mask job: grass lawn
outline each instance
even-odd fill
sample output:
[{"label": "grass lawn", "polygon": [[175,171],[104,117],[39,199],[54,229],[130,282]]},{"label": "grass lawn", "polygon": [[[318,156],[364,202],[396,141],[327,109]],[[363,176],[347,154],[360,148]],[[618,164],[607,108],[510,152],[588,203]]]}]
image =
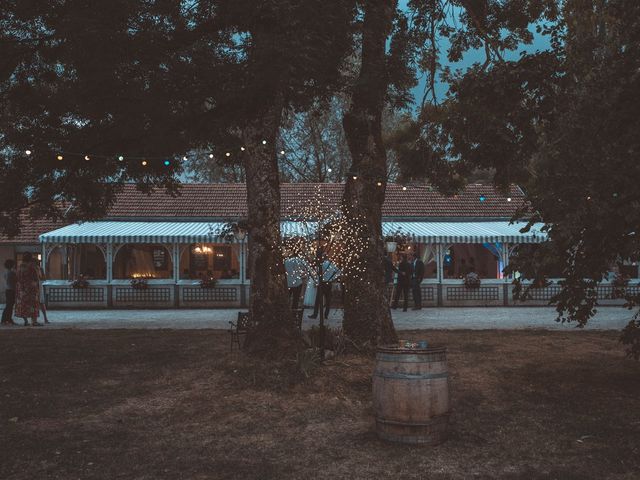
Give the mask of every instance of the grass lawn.
[{"label": "grass lawn", "polygon": [[625,358],[615,332],[479,331],[443,331],[401,332],[403,338],[425,338],[448,346],[453,409],[449,440],[436,448],[387,444],[376,439],[371,399],[372,358],[345,356],[328,362],[303,383],[289,384],[286,369],[275,369],[228,352],[228,335],[222,331],[115,330],[49,330],[45,328],[0,331],[0,479],[218,479],[413,478],[640,479],[640,364]]}]

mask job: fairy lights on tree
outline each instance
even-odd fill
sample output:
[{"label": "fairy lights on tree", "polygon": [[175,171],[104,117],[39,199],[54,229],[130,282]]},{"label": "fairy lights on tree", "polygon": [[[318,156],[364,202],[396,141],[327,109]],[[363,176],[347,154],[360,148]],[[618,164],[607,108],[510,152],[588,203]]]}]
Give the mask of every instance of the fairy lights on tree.
[{"label": "fairy lights on tree", "polygon": [[291,224],[292,232],[286,232],[283,247],[286,257],[301,259],[294,264],[293,274],[305,278],[310,278],[317,286],[321,357],[324,355],[324,341],[325,325],[323,292],[326,284],[341,281],[346,277],[358,278],[362,271],[361,258],[366,245],[362,223],[347,215],[343,208],[335,206],[328,198],[323,196],[320,184],[316,185],[312,199],[298,191],[296,205],[287,217]]}]

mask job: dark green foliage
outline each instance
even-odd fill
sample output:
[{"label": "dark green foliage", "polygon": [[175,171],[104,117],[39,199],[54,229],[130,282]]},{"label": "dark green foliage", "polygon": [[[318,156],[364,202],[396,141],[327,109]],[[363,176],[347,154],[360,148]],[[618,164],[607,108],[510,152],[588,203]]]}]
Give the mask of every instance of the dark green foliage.
[{"label": "dark green foliage", "polygon": [[[211,0],[183,4],[166,0],[94,2],[86,0],[63,0],[52,2],[5,0],[0,13],[0,196],[0,230],[14,234],[18,229],[18,213],[23,206],[30,206],[34,215],[60,216],[66,211],[68,219],[88,219],[102,215],[120,184],[133,180],[144,187],[159,185],[172,187],[175,174],[181,172],[180,157],[194,147],[214,152],[219,162],[230,147],[239,152],[241,130],[266,111],[274,101],[300,110],[320,96],[327,95],[341,82],[341,62],[351,48],[354,2],[309,0],[260,2]],[[57,202],[73,203],[71,211]],[[63,161],[56,161],[58,152],[65,152]],[[242,161],[236,155],[230,161]]]},{"label": "dark green foliage", "polygon": [[[640,198],[637,193],[640,180],[640,42],[640,3],[629,0],[564,1],[558,20],[538,27],[551,35],[552,51],[521,56],[517,61],[502,61],[473,67],[466,72],[450,75],[451,89],[443,106],[424,108],[419,122],[411,127],[419,140],[402,144],[409,152],[403,164],[409,175],[426,175],[447,164],[452,173],[465,177],[475,167],[496,169],[495,182],[501,185],[516,181],[526,188],[530,202],[521,214],[533,222],[543,221],[551,242],[545,245],[520,249],[510,268],[539,283],[552,276],[565,278],[562,290],[556,299],[560,321],[576,321],[583,326],[594,313],[597,305],[595,285],[612,266],[627,260],[636,261],[640,258]],[[625,329],[624,341],[638,352],[637,323]],[[514,18],[506,24],[522,21]]]},{"label": "dark green foliage", "polygon": [[[68,209],[54,201],[73,202],[73,209],[67,212],[69,218],[92,218],[103,211],[120,183],[131,180],[144,183],[171,186],[174,173],[179,170],[174,162],[164,166],[164,158],[150,159],[146,168],[141,165],[142,158],[169,154],[184,147],[176,130],[176,123],[187,114],[181,107],[181,97],[186,88],[186,78],[169,78],[168,71],[184,68],[179,59],[168,54],[169,47],[175,48],[177,34],[187,26],[175,20],[180,18],[178,7],[172,2],[134,2],[126,1],[100,2],[76,1],[43,2],[17,0],[3,2],[0,17],[0,174],[0,231],[16,233],[19,209],[30,204],[35,215],[57,216]],[[115,156],[135,154],[140,158],[119,162]],[[65,152],[63,161],[55,160],[58,152]],[[89,162],[84,159],[86,153],[92,154]],[[25,155],[27,149],[34,153]]]}]

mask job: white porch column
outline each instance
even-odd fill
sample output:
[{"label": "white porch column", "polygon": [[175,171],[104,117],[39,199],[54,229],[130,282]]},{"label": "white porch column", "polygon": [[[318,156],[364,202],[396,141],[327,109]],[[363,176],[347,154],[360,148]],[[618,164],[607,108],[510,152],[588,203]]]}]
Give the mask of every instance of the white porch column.
[{"label": "white porch column", "polygon": [[180,248],[178,243],[173,243],[172,248],[173,270],[173,278],[176,283],[180,280]]},{"label": "white porch column", "polygon": [[[501,255],[502,257],[503,270],[506,269],[509,264],[510,248],[510,244],[508,243],[504,243],[503,242]],[[511,277],[511,275],[504,275],[503,273],[503,278],[505,282],[508,282]]]},{"label": "white porch column", "polygon": [[241,307],[245,307],[247,303],[246,292],[245,288],[246,276],[246,268],[247,264],[246,259],[246,248],[247,243],[246,238],[242,240],[240,250],[240,278],[241,284],[240,289],[240,301]]},{"label": "white porch column", "polygon": [[41,247],[41,267],[43,271],[44,275],[45,279],[47,275],[47,251],[46,244],[42,242]]},{"label": "white porch column", "polygon": [[68,279],[68,247],[65,243],[60,247],[61,249],[61,256],[63,265],[62,268],[62,279],[66,280],[67,279]]},{"label": "white porch column", "polygon": [[241,283],[244,284],[246,280],[246,269],[247,265],[246,258],[246,241],[242,241],[241,244],[239,261],[240,259],[240,275]]},{"label": "white porch column", "polygon": [[105,254],[106,268],[106,272],[107,282],[111,283],[113,279],[113,243],[107,243],[106,245]]},{"label": "white porch column", "polygon": [[437,282],[442,283],[444,277],[443,268],[443,264],[445,252],[445,246],[442,244],[436,244],[436,254],[437,276]]}]

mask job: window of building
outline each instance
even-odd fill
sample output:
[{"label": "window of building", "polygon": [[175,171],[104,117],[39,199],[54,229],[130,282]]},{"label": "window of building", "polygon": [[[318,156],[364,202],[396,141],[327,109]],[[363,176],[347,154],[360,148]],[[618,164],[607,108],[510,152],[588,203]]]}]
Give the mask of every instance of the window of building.
[{"label": "window of building", "polygon": [[183,252],[180,259],[180,279],[199,279],[211,277],[222,280],[231,279],[240,279],[240,245],[236,244],[202,243],[189,245]]},{"label": "window of building", "polygon": [[106,263],[104,253],[98,246],[89,244],[83,245],[64,245],[53,249],[49,254],[47,260],[47,279],[63,279],[74,280],[82,276],[88,279],[106,279]]},{"label": "window of building", "polygon": [[118,250],[114,261],[113,272],[113,279],[120,279],[143,278],[154,279],[166,279],[173,278],[173,269],[171,257],[169,250],[164,245],[140,244],[130,244],[123,246]]},{"label": "window of building", "polygon": [[493,279],[497,279],[502,277],[502,266],[499,257],[499,250],[491,244],[486,245],[480,244],[454,244],[448,248],[444,255],[443,270],[445,279],[463,279],[468,273],[475,272],[480,278]]}]

